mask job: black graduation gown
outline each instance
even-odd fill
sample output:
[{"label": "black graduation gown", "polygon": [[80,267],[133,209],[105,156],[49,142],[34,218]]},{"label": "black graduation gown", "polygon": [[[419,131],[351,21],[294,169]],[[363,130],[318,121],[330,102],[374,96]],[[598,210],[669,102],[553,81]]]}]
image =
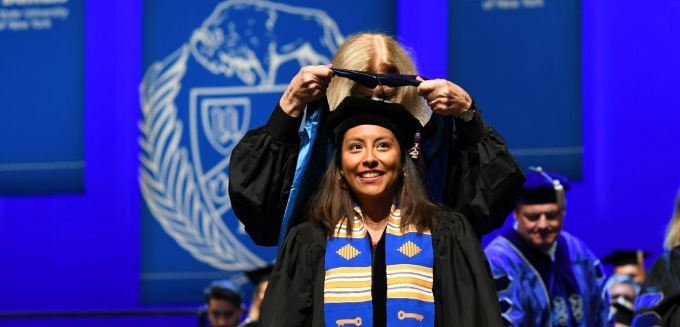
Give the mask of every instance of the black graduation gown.
[{"label": "black graduation gown", "polygon": [[[277,105],[266,125],[247,132],[232,151],[229,168],[229,193],[232,209],[256,244],[270,246],[278,244],[279,233],[295,172],[300,145],[299,128],[302,119],[290,117]],[[507,148],[504,139],[490,126],[485,126],[480,115],[480,111],[477,107],[474,118],[466,123],[454,118],[456,127],[449,151],[445,176],[436,176],[436,178],[445,178],[443,204],[465,215],[479,238],[503,225],[505,219],[515,206],[515,200],[525,180],[524,175]],[[429,124],[424,130],[427,134]],[[446,118],[442,118],[437,121],[442,122]]]},{"label": "black graduation gown", "polygon": [[[654,263],[647,275],[641,291],[636,300],[634,326],[639,327],[645,327],[654,325],[669,326],[680,326],[680,245],[676,247],[660,256]],[[649,295],[657,295],[658,302],[654,306],[650,307],[640,306],[639,300]],[[650,315],[650,311],[654,312]]]},{"label": "black graduation gown", "polygon": [[[477,237],[469,224],[462,215],[443,209],[439,214],[437,227],[432,230],[432,237],[434,253],[433,291],[435,302],[435,324],[440,327],[457,326],[503,326],[497,295],[488,262]],[[279,327],[324,326],[324,316],[323,293],[324,286],[326,238],[321,229],[307,222],[294,227],[288,235],[280,250],[265,293],[258,325],[266,327],[273,326]],[[385,296],[378,297],[374,296],[374,306],[385,305]],[[386,285],[376,285],[374,276],[373,291],[386,292]],[[382,263],[375,259],[373,269],[385,270],[383,257]],[[381,304],[376,303],[376,298],[380,298]],[[381,284],[387,281],[382,279]]]}]

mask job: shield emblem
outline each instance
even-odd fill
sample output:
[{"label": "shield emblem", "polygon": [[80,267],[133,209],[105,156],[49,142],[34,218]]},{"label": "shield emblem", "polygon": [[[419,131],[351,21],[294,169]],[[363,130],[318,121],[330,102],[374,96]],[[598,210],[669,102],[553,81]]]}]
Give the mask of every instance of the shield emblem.
[{"label": "shield emblem", "polygon": [[207,140],[217,152],[223,155],[228,155],[236,144],[243,136],[248,129],[251,107],[250,98],[238,96],[240,97],[227,97],[209,98],[201,99],[200,108],[203,131]]}]

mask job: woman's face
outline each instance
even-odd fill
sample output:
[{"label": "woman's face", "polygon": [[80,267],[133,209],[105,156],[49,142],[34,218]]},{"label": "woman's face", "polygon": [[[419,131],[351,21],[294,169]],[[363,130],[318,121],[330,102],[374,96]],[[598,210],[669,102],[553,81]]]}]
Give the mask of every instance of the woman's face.
[{"label": "woman's face", "polygon": [[359,125],[348,130],[344,135],[341,147],[341,172],[349,188],[353,191],[359,202],[369,201],[381,199],[387,201],[393,201],[397,191],[399,180],[403,173],[403,165],[401,161],[401,152],[399,144],[394,134],[388,129],[374,125]]},{"label": "woman's face", "polygon": [[[380,85],[372,89],[358,84],[356,84],[352,91],[351,95],[356,97],[371,98],[378,98],[383,99],[394,102],[396,98],[397,94],[397,89],[393,87],[383,86],[382,89]],[[380,74],[386,74],[393,72],[382,68],[373,68],[368,71],[370,72]]]}]

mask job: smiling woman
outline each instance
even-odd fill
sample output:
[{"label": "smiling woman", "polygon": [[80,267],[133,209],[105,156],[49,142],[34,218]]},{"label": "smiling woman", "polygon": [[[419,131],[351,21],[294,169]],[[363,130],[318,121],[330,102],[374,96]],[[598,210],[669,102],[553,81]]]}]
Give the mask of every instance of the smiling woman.
[{"label": "smiling woman", "polygon": [[427,186],[433,198],[450,208],[465,215],[479,238],[501,226],[514,207],[514,198],[521,188],[524,177],[502,138],[492,127],[484,124],[480,109],[462,87],[444,79],[428,79],[421,76],[408,50],[392,37],[381,33],[362,32],[351,36],[338,48],[330,64],[304,66],[290,81],[266,125],[247,132],[234,148],[229,163],[229,195],[233,211],[257,245],[280,246],[292,227],[303,222],[303,211],[316,185],[320,184],[321,175],[329,163],[327,153],[333,151],[327,136],[331,134],[322,122],[329,111],[335,110],[346,97],[380,98],[404,105],[423,124],[422,143],[418,150],[423,155],[418,167],[427,167]]},{"label": "smiling woman", "polygon": [[[401,152],[396,138],[392,132],[385,128],[372,125],[361,125],[352,128],[347,131],[343,142],[340,146],[342,160],[340,173],[360,203],[369,203],[372,199],[375,206],[384,201],[392,201],[396,195],[397,185],[403,172],[403,164],[400,160]],[[388,217],[369,217],[365,211],[364,217],[376,221],[384,220]]]},{"label": "smiling woman", "polygon": [[416,165],[409,154],[419,123],[402,105],[387,101],[347,96],[328,117],[327,122],[336,149],[330,164],[309,203],[306,216],[309,221],[293,228],[281,248],[264,299],[259,323],[263,326],[334,326],[348,325],[387,326],[501,326],[501,318],[492,278],[476,234],[462,214],[431,202]]}]

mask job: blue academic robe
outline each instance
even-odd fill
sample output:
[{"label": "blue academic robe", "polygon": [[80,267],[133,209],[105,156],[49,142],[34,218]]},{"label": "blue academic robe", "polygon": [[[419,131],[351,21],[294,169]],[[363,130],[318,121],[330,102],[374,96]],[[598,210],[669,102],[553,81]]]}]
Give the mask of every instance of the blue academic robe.
[{"label": "blue academic robe", "polygon": [[523,241],[515,230],[510,230],[495,238],[485,249],[496,284],[502,315],[507,326],[537,327],[554,326],[608,326],[608,302],[603,291],[605,275],[599,260],[586,246],[583,242],[563,230],[558,238],[554,254],[550,256],[531,247]]}]

